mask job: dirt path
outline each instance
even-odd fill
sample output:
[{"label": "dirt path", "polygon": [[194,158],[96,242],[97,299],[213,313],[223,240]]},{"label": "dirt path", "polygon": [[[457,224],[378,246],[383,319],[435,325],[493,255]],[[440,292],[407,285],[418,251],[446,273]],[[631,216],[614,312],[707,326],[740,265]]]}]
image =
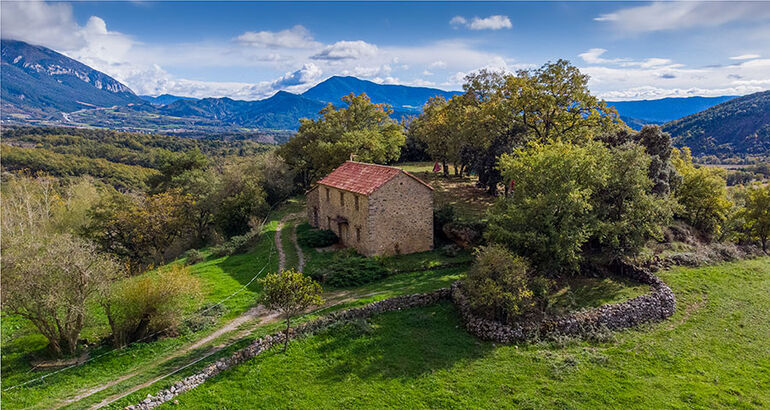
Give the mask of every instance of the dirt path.
[{"label": "dirt path", "polygon": [[286,221],[292,216],[291,214],[283,217],[279,222],[276,228],[276,232],[274,236],[275,243],[275,247],[278,253],[279,260],[278,267],[279,272],[283,271],[285,268],[286,257],[285,252],[282,246],[281,235],[282,237],[282,229]]},{"label": "dirt path", "polygon": [[[227,323],[222,327],[189,345],[174,351],[168,355],[154,361],[153,366],[156,367],[189,353],[224,335],[234,331],[247,322],[253,320],[258,321],[255,325],[241,331],[234,335],[235,341],[248,336],[256,325],[261,325],[274,322],[278,317],[276,313],[268,311],[260,305],[251,309]],[[219,345],[214,347],[203,356],[190,363],[180,366],[163,376],[132,387],[116,395],[111,396],[91,408],[101,408],[132,393],[155,383],[187,367],[216,353],[228,345]],[[54,408],[59,408],[82,400],[117,385],[138,375],[141,371],[137,370],[117,378],[109,382],[84,391],[69,399],[63,401]],[[274,238],[276,248],[279,258],[279,271],[285,268],[286,255],[281,245],[281,239],[282,229],[286,221],[299,214],[291,214],[285,216],[279,221]],[[296,231],[294,231],[293,242],[299,253],[300,266],[304,265],[304,257],[296,242]]]},{"label": "dirt path", "polygon": [[[101,408],[110,404],[146,387],[150,386],[198,362],[213,355],[231,345],[235,342],[248,336],[253,332],[256,327],[274,322],[279,319],[279,315],[275,312],[268,311],[260,305],[251,309],[244,314],[233,320],[215,332],[191,345],[176,351],[172,354],[163,358],[163,363],[188,353],[225,334],[235,330],[243,324],[252,319],[259,319],[256,323],[236,333],[226,341],[214,346],[203,355],[197,358],[193,361],[176,368],[163,375],[134,386],[118,394],[109,397],[91,407],[93,409]],[[125,376],[120,379],[112,382],[108,385],[103,386],[91,393],[92,394],[105,389],[131,377],[132,376]],[[76,399],[72,401],[77,401],[88,396]]]},{"label": "dirt path", "polygon": [[297,229],[298,225],[296,223],[292,230],[291,236],[291,240],[296,250],[298,258],[298,263],[297,270],[302,272],[304,267],[305,261],[303,252],[297,241]]}]

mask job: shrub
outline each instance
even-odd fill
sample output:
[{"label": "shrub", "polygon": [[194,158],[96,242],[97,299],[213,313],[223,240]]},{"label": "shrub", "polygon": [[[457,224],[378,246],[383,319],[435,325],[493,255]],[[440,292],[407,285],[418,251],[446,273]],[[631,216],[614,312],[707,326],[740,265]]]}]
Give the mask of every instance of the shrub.
[{"label": "shrub", "polygon": [[198,279],[192,275],[187,267],[180,265],[172,265],[164,269],[125,280],[115,285],[101,301],[106,313],[112,331],[113,343],[118,347],[126,345],[134,341],[145,339],[159,333],[173,331],[180,323],[185,305],[200,296],[200,285]]},{"label": "shrub", "polygon": [[259,236],[256,230],[251,230],[245,234],[231,237],[228,241],[220,245],[211,248],[212,255],[216,257],[220,257],[232,255],[245,252],[251,247]]},{"label": "shrub", "polygon": [[297,235],[297,239],[300,244],[307,247],[316,248],[325,247],[337,243],[338,239],[337,235],[332,230],[313,229],[301,232]]},{"label": "shrub", "polygon": [[318,280],[333,287],[348,287],[357,286],[372,282],[383,278],[388,275],[389,271],[381,264],[374,260],[358,256],[349,256],[336,259],[329,267],[315,271],[313,277]]},{"label": "shrub", "polygon": [[193,265],[201,262],[205,260],[204,256],[203,255],[199,250],[195,249],[191,249],[186,252],[185,251],[186,263],[188,265]]},{"label": "shrub", "polygon": [[469,271],[467,278],[463,280],[463,288],[467,294],[471,308],[480,316],[506,323],[510,322],[520,316],[530,312],[546,299],[550,285],[545,278],[531,276],[529,264],[525,259],[515,256],[504,247],[497,245],[490,245],[479,249],[476,253],[476,261]]}]

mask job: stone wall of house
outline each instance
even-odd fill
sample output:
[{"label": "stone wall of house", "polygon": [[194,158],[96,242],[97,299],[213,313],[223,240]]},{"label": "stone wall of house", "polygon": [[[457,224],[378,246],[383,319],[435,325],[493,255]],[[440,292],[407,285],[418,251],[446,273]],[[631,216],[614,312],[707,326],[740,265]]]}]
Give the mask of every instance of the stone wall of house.
[{"label": "stone wall of house", "polygon": [[[279,331],[256,340],[248,346],[227,357],[218,360],[196,373],[153,395],[149,395],[139,403],[125,407],[129,410],[145,410],[155,408],[166,402],[170,401],[180,394],[194,388],[227,369],[242,363],[273,347],[282,345],[285,341],[283,332]],[[395,297],[378,301],[360,308],[354,308],[336,312],[298,326],[290,331],[290,339],[309,334],[324,329],[335,323],[350,320],[368,318],[382,313],[404,309],[434,305],[440,301],[449,299],[449,289],[446,288],[427,293]]]},{"label": "stone wall of house", "polygon": [[664,320],[674,314],[676,307],[675,297],[671,289],[649,270],[628,265],[618,266],[618,272],[650,286],[652,292],[617,304],[608,304],[592,309],[588,309],[557,317],[549,318],[539,322],[505,324],[476,316],[473,312],[463,292],[461,282],[455,282],[451,288],[451,297],[461,316],[467,331],[481,339],[503,343],[510,343],[554,336],[585,336],[605,329],[613,331],[625,329],[646,323]]},{"label": "stone wall of house", "polygon": [[[360,254],[369,255],[368,251],[371,246],[368,238],[365,234],[365,229],[368,216],[368,198],[363,195],[323,185],[319,185],[317,189],[319,213],[319,228],[331,230],[337,234],[344,245],[356,249]],[[339,217],[347,219],[347,224],[340,224],[334,220]],[[360,229],[360,235],[356,230]],[[355,205],[358,200],[358,206]]]},{"label": "stone wall of house", "polygon": [[308,223],[312,226],[318,228],[320,225],[319,190],[318,185],[310,190],[306,194],[306,210]]},{"label": "stone wall of house", "polygon": [[433,249],[433,191],[410,176],[401,173],[376,190],[369,198],[369,216],[367,234],[370,245],[366,256],[404,254],[426,251]]}]

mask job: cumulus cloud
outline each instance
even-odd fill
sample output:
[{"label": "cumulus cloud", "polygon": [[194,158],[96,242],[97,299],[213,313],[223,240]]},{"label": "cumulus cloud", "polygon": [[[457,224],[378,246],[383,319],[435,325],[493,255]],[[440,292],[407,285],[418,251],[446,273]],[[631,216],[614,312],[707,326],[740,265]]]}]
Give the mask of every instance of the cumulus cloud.
[{"label": "cumulus cloud", "polygon": [[615,63],[623,61],[623,59],[607,59],[600,57],[608,51],[602,48],[592,48],[585,52],[578,55],[580,57],[587,63],[592,64],[598,64]]},{"label": "cumulus cloud", "polygon": [[299,69],[295,71],[286,73],[284,76],[273,82],[273,88],[277,90],[306,84],[315,82],[320,78],[323,72],[318,66],[312,63],[305,64]]},{"label": "cumulus cloud", "polygon": [[236,42],[246,45],[265,48],[289,48],[293,49],[319,47],[320,43],[316,42],[308,30],[304,26],[296,25],[292,28],[276,32],[266,31],[253,32],[253,31],[246,32],[235,38]]},{"label": "cumulus cloud", "polygon": [[658,2],[647,5],[630,7],[612,13],[602,14],[593,20],[610,23],[617,30],[625,32],[636,33],[686,29],[696,27],[714,27],[735,21],[750,20],[760,20],[770,18],[770,9],[765,2]]},{"label": "cumulus cloud", "polygon": [[378,51],[377,46],[360,40],[356,41],[339,41],[326,47],[318,53],[310,57],[311,58],[317,60],[336,60],[359,59],[367,57],[372,57],[376,55]]},{"label": "cumulus cloud", "polygon": [[473,30],[490,30],[511,29],[513,26],[508,16],[500,15],[494,15],[484,18],[475,17],[469,20],[461,16],[455,16],[450,21],[450,25],[456,28],[463,26]]}]

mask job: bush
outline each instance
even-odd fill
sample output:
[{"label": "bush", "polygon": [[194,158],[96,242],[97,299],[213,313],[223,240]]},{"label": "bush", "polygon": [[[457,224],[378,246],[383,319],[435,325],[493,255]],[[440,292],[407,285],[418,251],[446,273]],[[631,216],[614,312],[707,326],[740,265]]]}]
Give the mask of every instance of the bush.
[{"label": "bush", "polygon": [[319,248],[332,245],[338,242],[338,237],[334,232],[330,230],[313,229],[298,233],[297,238],[298,241],[301,245],[312,248]]},{"label": "bush", "polygon": [[358,256],[350,256],[336,259],[329,267],[315,271],[311,276],[315,279],[331,286],[340,288],[357,286],[372,282],[383,278],[388,275],[389,271],[380,263],[374,260]]},{"label": "bush", "polygon": [[220,245],[211,248],[211,252],[213,256],[218,257],[228,256],[246,252],[255,242],[259,236],[256,230],[251,230],[245,234],[231,237],[228,241]]},{"label": "bush", "polygon": [[509,323],[518,317],[532,311],[535,307],[544,305],[551,284],[544,277],[531,277],[529,264],[525,259],[515,256],[503,246],[497,244],[479,248],[476,253],[476,261],[469,271],[467,278],[463,280],[463,288],[467,294],[470,306],[480,316],[505,323]]},{"label": "bush", "polygon": [[124,346],[135,341],[145,339],[159,333],[173,331],[181,323],[183,309],[191,300],[201,296],[199,280],[191,274],[187,267],[179,265],[172,265],[165,269],[131,278],[118,283],[102,301],[112,330],[113,342],[117,347]]},{"label": "bush", "polygon": [[191,249],[186,252],[185,253],[184,255],[186,259],[186,264],[189,265],[193,265],[201,262],[205,260],[205,259],[203,255],[199,250],[195,249]]}]

